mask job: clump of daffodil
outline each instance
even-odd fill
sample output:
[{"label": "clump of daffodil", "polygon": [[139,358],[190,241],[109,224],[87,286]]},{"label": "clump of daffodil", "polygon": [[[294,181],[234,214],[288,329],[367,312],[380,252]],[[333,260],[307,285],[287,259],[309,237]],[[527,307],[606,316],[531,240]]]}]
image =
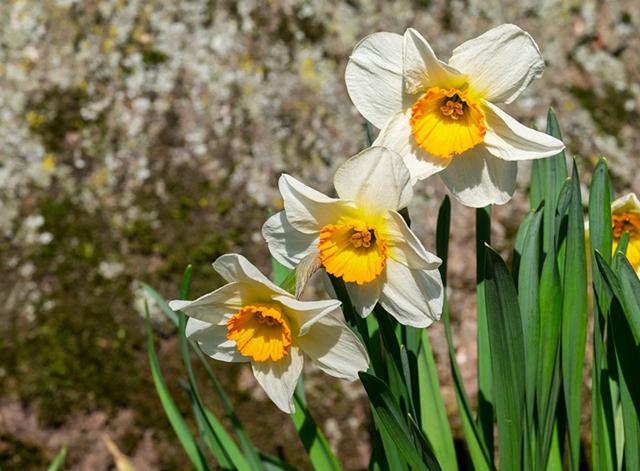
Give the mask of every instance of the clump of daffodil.
[{"label": "clump of daffodil", "polygon": [[640,202],[635,194],[630,193],[615,200],[612,204],[613,253],[615,253],[620,239],[625,232],[629,232],[629,240],[626,253],[627,258],[638,275],[640,276]]},{"label": "clump of daffodil", "polygon": [[532,80],[541,76],[545,65],[538,47],[530,35],[514,25],[504,24],[456,47],[448,63],[439,60],[426,40],[416,30],[408,29],[403,36],[387,32],[379,32],[366,37],[357,44],[347,65],[345,76],[348,92],[358,111],[381,131],[373,145],[387,147],[401,154],[415,181],[438,173],[454,196],[463,204],[474,207],[506,203],[514,193],[518,161],[546,157],[556,154],[564,148],[562,141],[524,126],[498,107],[496,103],[512,103]]},{"label": "clump of daffodil", "polygon": [[246,259],[238,254],[227,254],[218,258],[212,265],[228,284],[193,301],[174,300],[169,303],[173,310],[180,310],[189,317],[186,328],[186,335],[198,343],[202,351],[214,359],[229,362],[250,362],[256,379],[271,400],[284,412],[290,413],[294,411],[292,396],[302,370],[304,353],[323,371],[333,376],[353,381],[358,378],[358,372],[368,369],[368,359],[365,348],[341,319],[340,300],[301,301],[274,284]]},{"label": "clump of daffodil", "polygon": [[443,298],[443,287],[438,268],[442,261],[426,250],[397,211],[407,206],[414,193],[410,184],[410,174],[399,155],[381,147],[372,147],[346,161],[337,171],[334,177],[334,185],[339,198],[331,198],[307,186],[287,174],[281,176],[278,185],[284,201],[284,211],[274,215],[263,225],[263,233],[272,255],[285,266],[292,268],[310,257],[315,258],[327,273],[344,281],[352,302],[362,316],[367,316],[378,302],[402,324],[423,328],[441,316]]}]

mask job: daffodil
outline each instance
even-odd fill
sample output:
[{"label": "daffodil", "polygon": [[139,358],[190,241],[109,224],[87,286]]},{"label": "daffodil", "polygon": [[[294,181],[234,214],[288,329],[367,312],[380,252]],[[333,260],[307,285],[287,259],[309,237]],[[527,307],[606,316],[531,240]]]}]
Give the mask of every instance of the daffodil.
[{"label": "daffodil", "polygon": [[619,242],[624,232],[629,232],[629,240],[627,248],[626,255],[630,263],[640,277],[640,202],[635,194],[630,193],[625,196],[619,198],[612,203],[613,252],[615,253]]},{"label": "daffodil", "polygon": [[357,338],[339,317],[340,302],[336,300],[301,301],[274,284],[244,257],[236,254],[228,254],[220,257],[213,263],[214,269],[229,283],[224,286],[193,301],[175,300],[169,303],[173,310],[180,310],[189,317],[186,328],[186,335],[198,343],[203,352],[217,360],[228,362],[250,362],[256,379],[271,400],[284,412],[290,413],[294,411],[292,397],[303,366],[303,352],[324,372],[336,377],[353,381],[358,378],[358,372],[367,370],[368,360],[366,351]]},{"label": "daffodil", "polygon": [[403,36],[387,32],[379,32],[366,37],[357,44],[349,60],[345,74],[346,85],[351,99],[360,113],[381,131],[373,145],[387,147],[401,154],[415,181],[438,173],[452,194],[465,205],[474,207],[506,203],[514,193],[518,161],[553,156],[565,147],[558,139],[524,126],[498,107],[496,103],[512,103],[532,80],[541,76],[545,65],[538,47],[530,35],[514,25],[504,24],[456,47],[448,63],[439,60],[426,40],[416,30],[408,29]]},{"label": "daffodil", "polygon": [[334,185],[339,198],[330,198],[286,174],[281,176],[278,185],[284,201],[284,210],[271,217],[263,226],[263,233],[272,255],[284,265],[292,268],[308,257],[316,257],[327,273],[344,281],[352,302],[360,315],[367,316],[378,302],[402,324],[425,328],[442,313],[443,287],[438,268],[442,260],[426,250],[397,211],[407,206],[413,194],[409,172],[399,155],[381,147],[372,147],[351,158],[339,167],[334,177]]}]

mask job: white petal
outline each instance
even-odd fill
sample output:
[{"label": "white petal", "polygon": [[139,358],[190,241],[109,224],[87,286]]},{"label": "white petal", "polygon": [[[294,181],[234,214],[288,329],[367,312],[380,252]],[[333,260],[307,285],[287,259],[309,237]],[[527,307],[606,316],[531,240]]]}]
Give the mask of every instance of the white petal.
[{"label": "white petal", "polygon": [[247,301],[246,288],[243,283],[234,282],[226,285],[212,292],[206,294],[192,301],[182,300],[173,300],[168,303],[171,309],[175,311],[181,310],[186,315],[193,318],[199,319],[210,324],[218,324],[222,322],[226,322],[226,317],[234,314],[242,308]]},{"label": "white petal", "polygon": [[634,193],[629,193],[626,195],[616,199],[612,204],[611,208],[613,214],[617,214],[625,212],[632,212],[640,215],[640,202],[637,197]]},{"label": "white petal", "polygon": [[227,339],[227,329],[226,325],[215,325],[192,318],[189,318],[186,327],[186,336],[197,343],[203,352],[212,358],[220,361],[231,362],[248,362],[250,359],[244,356],[237,350],[235,342]]},{"label": "white petal", "polygon": [[509,24],[504,24],[486,32],[478,37],[463,43],[454,50],[449,64],[468,75],[471,89],[488,100],[500,103],[511,103],[527,87],[532,80],[540,77],[544,69],[544,61],[541,56],[538,46],[530,35],[515,25]]},{"label": "white petal", "polygon": [[391,114],[402,109],[402,97],[403,93],[402,82],[402,36],[394,33],[380,32],[367,36],[356,45],[347,64],[345,75],[347,90],[352,101],[362,116],[379,129]]},{"label": "white petal", "polygon": [[327,196],[305,185],[289,175],[283,174],[279,180],[279,188],[283,198],[288,222],[298,231],[308,234],[314,234],[319,232],[323,226],[334,223],[353,206],[349,204]]},{"label": "white petal", "polygon": [[393,260],[389,260],[387,264],[387,282],[383,288],[380,304],[401,324],[421,328],[426,327],[434,321],[439,319],[442,311],[444,292],[439,270],[412,270]]},{"label": "white petal", "polygon": [[358,372],[368,370],[369,360],[365,349],[359,340],[344,323],[335,316],[327,316],[314,325],[307,334],[298,338],[297,342],[302,351],[324,372],[335,377],[352,381],[358,379]]},{"label": "white petal", "polygon": [[411,177],[402,159],[398,154],[383,147],[370,147],[349,159],[338,168],[334,176],[334,185],[340,198],[354,201],[358,207],[370,211],[375,214],[379,214],[389,209],[396,210],[407,206],[413,197],[413,189],[410,183]]},{"label": "white petal", "polygon": [[391,258],[412,269],[427,269],[432,270],[438,268],[442,262],[440,258],[426,250],[420,241],[407,225],[405,221],[400,214],[394,211],[389,211],[385,217],[387,242],[389,245]]},{"label": "white petal", "polygon": [[226,254],[219,257],[213,264],[214,269],[226,280],[230,282],[237,281],[244,283],[249,287],[255,290],[255,296],[260,297],[269,297],[270,294],[288,294],[287,292],[276,285],[264,275],[250,262],[244,256],[237,254]]},{"label": "white petal", "polygon": [[411,175],[412,181],[421,180],[441,171],[449,164],[450,159],[438,157],[432,155],[419,148],[413,136],[409,122],[411,110],[402,113],[398,113],[392,116],[383,127],[372,145],[377,146],[385,147],[399,154],[403,159],[405,164]]},{"label": "white petal", "polygon": [[341,302],[335,299],[315,301],[304,301],[298,300],[290,296],[275,296],[273,299],[284,306],[287,316],[295,325],[293,326],[298,335],[304,335],[317,321],[340,308]]},{"label": "white petal", "polygon": [[416,30],[410,28],[404,33],[403,50],[403,68],[404,90],[407,94],[412,95],[425,92],[428,88],[436,86],[446,88],[460,88],[466,83],[467,77],[460,73],[456,69],[437,59],[430,45]]},{"label": "white petal", "polygon": [[482,145],[478,145],[466,152],[453,158],[451,164],[440,175],[442,179],[455,198],[463,204],[472,207],[481,207],[491,204],[503,204],[510,200],[515,190],[517,170],[517,163],[503,160],[492,156]]},{"label": "white petal", "polygon": [[361,285],[354,283],[345,283],[345,286],[354,309],[361,317],[365,317],[370,314],[378,301],[382,291],[382,287],[386,278],[384,270],[383,273],[374,280],[368,283]]},{"label": "white petal", "polygon": [[292,397],[300,375],[302,370],[303,362],[303,357],[297,346],[289,346],[289,353],[286,357],[279,361],[252,362],[252,367],[255,378],[264,390],[268,397],[284,412],[290,414],[295,411]]},{"label": "white petal", "polygon": [[484,145],[491,154],[505,160],[525,160],[542,158],[556,155],[565,148],[564,144],[559,140],[548,134],[534,130],[523,125],[495,105],[485,101],[484,109],[488,127],[484,140]]},{"label": "white petal", "polygon": [[292,269],[306,256],[317,249],[318,239],[318,234],[306,234],[298,231],[289,224],[284,211],[281,211],[270,217],[264,224],[262,228],[262,234],[268,245],[270,253],[279,262],[288,268]]}]

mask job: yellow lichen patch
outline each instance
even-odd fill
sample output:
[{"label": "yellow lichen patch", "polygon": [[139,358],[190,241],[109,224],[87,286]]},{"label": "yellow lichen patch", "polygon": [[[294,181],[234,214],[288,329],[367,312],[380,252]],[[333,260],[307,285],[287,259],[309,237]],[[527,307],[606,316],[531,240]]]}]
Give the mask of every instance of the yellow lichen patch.
[{"label": "yellow lichen patch", "polygon": [[387,255],[387,243],[380,235],[377,229],[362,223],[351,223],[349,224],[327,225],[321,228],[319,242],[320,260],[327,272],[337,277],[341,277],[346,282],[354,282],[360,285],[373,281],[381,274],[385,266]]},{"label": "yellow lichen patch", "polygon": [[626,255],[633,268],[638,272],[640,271],[640,214],[626,212],[619,214],[612,214],[612,225],[614,242],[613,245],[613,253],[617,250],[618,243],[624,232],[629,232],[629,242],[627,248]]},{"label": "yellow lichen patch", "polygon": [[227,321],[227,338],[234,341],[239,352],[243,355],[249,357],[258,362],[269,361],[278,361],[288,355],[288,349],[292,342],[291,329],[285,316],[278,307],[267,305],[246,305]]},{"label": "yellow lichen patch", "polygon": [[445,89],[433,87],[420,97],[412,108],[410,122],[412,133],[419,147],[435,156],[449,158],[463,153],[483,141],[487,130],[485,120],[485,116],[481,108],[462,91],[455,89]]}]

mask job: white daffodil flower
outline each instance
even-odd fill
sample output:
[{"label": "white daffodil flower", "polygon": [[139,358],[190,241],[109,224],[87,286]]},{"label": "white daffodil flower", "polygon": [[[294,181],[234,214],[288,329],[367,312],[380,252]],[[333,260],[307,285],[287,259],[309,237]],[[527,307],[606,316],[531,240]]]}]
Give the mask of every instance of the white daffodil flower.
[{"label": "white daffodil flower", "polygon": [[640,275],[640,202],[635,194],[630,193],[615,200],[612,204],[611,212],[612,218],[613,242],[613,253],[615,253],[619,242],[624,232],[629,232],[629,240],[626,253],[627,258],[639,277]]},{"label": "white daffodil flower", "polygon": [[540,77],[545,66],[537,45],[529,34],[514,25],[504,24],[456,47],[448,63],[439,60],[426,40],[416,30],[408,29],[403,36],[387,32],[379,32],[366,37],[357,44],[346,67],[345,78],[349,95],[359,112],[381,131],[373,145],[383,146],[398,152],[403,158],[414,180],[421,180],[439,172],[442,179],[454,196],[465,205],[475,207],[506,203],[515,191],[517,161],[553,156],[564,148],[563,143],[553,137],[526,127],[497,107],[494,103],[512,103],[533,79]]},{"label": "white daffodil flower", "polygon": [[271,400],[285,413],[294,413],[292,397],[303,366],[303,352],[324,372],[335,377],[352,381],[358,379],[358,372],[367,370],[369,360],[365,349],[357,338],[339,317],[340,300],[327,300],[306,302],[299,300],[273,283],[245,258],[236,254],[229,254],[219,257],[212,265],[228,284],[193,301],[173,300],[169,304],[174,311],[180,310],[189,317],[186,328],[186,335],[197,342],[204,353],[217,360],[228,362],[250,362],[256,379]]},{"label": "white daffodil flower", "polygon": [[440,317],[443,303],[443,287],[438,268],[442,260],[426,251],[397,210],[407,206],[414,193],[410,184],[410,174],[399,155],[381,147],[372,147],[349,159],[337,171],[334,177],[334,184],[339,198],[330,198],[285,174],[279,179],[279,188],[283,198],[285,210],[267,219],[262,231],[272,254],[280,263],[292,268],[309,256],[317,256],[326,273],[343,279],[355,308],[364,318],[378,302],[402,324],[424,328]]}]

